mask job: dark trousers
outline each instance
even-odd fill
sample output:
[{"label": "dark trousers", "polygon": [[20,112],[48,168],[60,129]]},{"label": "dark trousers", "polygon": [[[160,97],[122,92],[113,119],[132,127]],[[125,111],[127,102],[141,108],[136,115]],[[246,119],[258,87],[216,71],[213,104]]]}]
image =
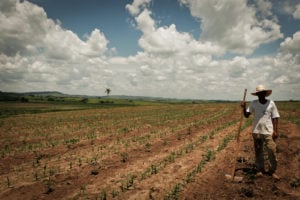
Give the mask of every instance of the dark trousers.
[{"label": "dark trousers", "polygon": [[268,156],[269,164],[269,173],[273,173],[276,171],[277,165],[276,148],[276,144],[273,139],[271,135],[257,134],[253,133],[252,135],[253,135],[255,151],[255,165],[258,170],[262,172],[264,172],[265,171],[264,166],[264,145],[265,145]]}]

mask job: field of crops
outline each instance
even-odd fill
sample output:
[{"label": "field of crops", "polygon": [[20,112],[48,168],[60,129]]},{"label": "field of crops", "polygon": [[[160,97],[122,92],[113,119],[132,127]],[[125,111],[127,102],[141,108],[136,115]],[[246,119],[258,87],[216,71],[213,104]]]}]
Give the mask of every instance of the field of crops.
[{"label": "field of crops", "polygon": [[[202,170],[215,160],[216,156],[225,149],[235,136],[240,116],[240,108],[239,103],[168,104],[141,106],[118,107],[87,109],[58,106],[54,109],[49,107],[49,105],[24,103],[1,103],[1,110],[14,109],[19,111],[15,114],[3,115],[0,119],[0,199],[163,199],[177,199],[186,186],[191,183]],[[279,102],[278,106],[283,120],[290,121],[299,126],[299,114],[300,104],[296,102]],[[242,127],[243,131],[250,126],[252,119],[245,120]],[[21,110],[27,111],[33,108],[39,112],[22,114]]]}]

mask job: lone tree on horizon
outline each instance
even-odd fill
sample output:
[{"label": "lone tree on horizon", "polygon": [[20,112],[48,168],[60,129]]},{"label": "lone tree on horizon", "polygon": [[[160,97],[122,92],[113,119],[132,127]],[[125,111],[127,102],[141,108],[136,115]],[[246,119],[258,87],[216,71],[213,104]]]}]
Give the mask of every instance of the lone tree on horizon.
[{"label": "lone tree on horizon", "polygon": [[107,95],[108,97],[111,91],[111,89],[110,88],[106,88],[105,92]]}]

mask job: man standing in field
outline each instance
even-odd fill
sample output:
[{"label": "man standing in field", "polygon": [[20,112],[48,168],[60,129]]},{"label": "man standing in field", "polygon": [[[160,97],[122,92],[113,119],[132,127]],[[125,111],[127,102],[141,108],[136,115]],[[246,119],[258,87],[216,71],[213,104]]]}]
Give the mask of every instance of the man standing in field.
[{"label": "man standing in field", "polygon": [[265,144],[268,155],[269,163],[270,167],[268,172],[274,179],[278,180],[281,178],[275,173],[277,166],[276,149],[276,145],[275,141],[278,136],[278,119],[280,116],[274,101],[265,98],[270,95],[273,91],[267,89],[262,85],[258,85],[256,88],[256,92],[250,94],[258,96],[258,100],[252,101],[246,110],[246,102],[243,101],[241,105],[242,105],[244,111],[244,115],[247,119],[252,112],[254,115],[254,119],[252,133],[254,141],[255,153],[255,165],[258,172],[256,176],[258,177],[262,176],[265,172],[264,165],[264,154],[263,156],[264,144]]}]

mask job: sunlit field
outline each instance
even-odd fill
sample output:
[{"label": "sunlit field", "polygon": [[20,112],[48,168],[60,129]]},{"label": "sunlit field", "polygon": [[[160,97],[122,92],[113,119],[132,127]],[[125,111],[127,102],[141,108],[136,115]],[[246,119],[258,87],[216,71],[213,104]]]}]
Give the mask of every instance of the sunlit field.
[{"label": "sunlit field", "polygon": [[[163,103],[155,105],[111,107],[85,107],[74,105],[35,103],[1,103],[0,134],[0,197],[32,199],[114,199],[122,199],[138,197],[143,197],[161,199],[176,198],[184,186],[188,185],[201,170],[213,160],[235,137],[241,111],[239,103],[215,103],[186,104],[171,104]],[[299,126],[299,102],[277,102],[282,121],[289,121]],[[251,125],[252,118],[243,121],[242,131]]]}]

